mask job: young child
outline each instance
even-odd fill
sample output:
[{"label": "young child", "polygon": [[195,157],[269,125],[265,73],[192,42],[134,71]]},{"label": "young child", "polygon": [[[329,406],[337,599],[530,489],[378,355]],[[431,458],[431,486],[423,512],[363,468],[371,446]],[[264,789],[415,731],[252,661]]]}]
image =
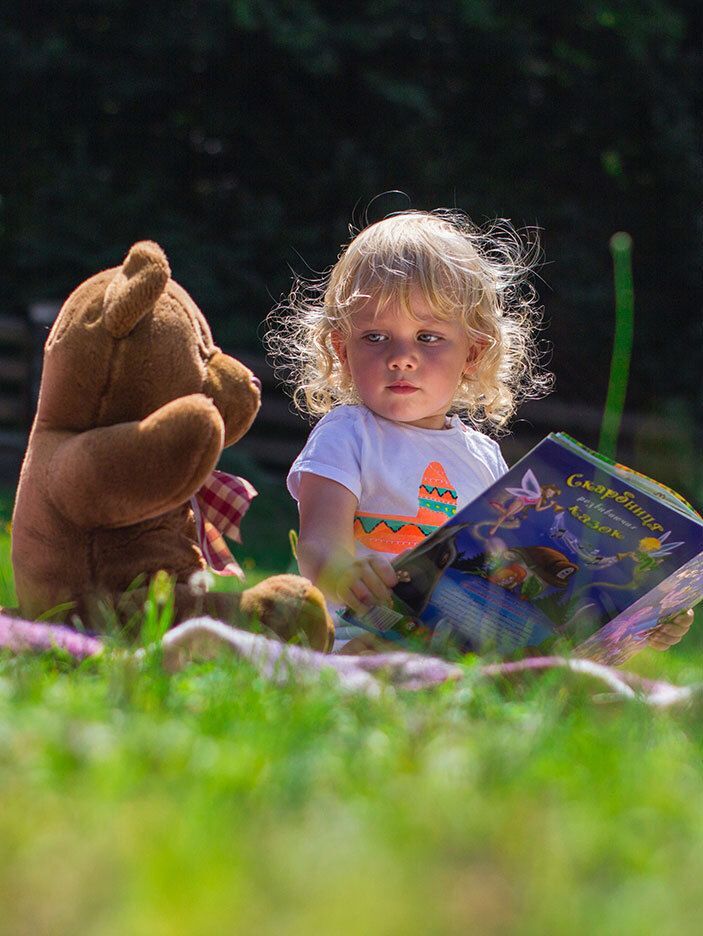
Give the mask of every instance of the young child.
[{"label": "young child", "polygon": [[[397,577],[390,560],[418,542],[508,470],[498,446],[482,429],[501,430],[521,399],[546,392],[551,376],[540,370],[534,337],[540,318],[528,277],[535,254],[506,222],[484,233],[458,213],[408,211],[389,217],[362,230],[343,251],[330,273],[319,283],[296,284],[288,303],[275,312],[267,344],[294,382],[297,407],[313,416],[322,416],[290,470],[287,486],[299,505],[300,527],[297,556],[301,572],[321,588],[333,611],[348,605],[360,612],[375,604],[389,604]],[[355,653],[371,644],[367,634],[339,622],[335,648]],[[678,640],[687,627],[672,625],[656,632],[666,646]]]}]

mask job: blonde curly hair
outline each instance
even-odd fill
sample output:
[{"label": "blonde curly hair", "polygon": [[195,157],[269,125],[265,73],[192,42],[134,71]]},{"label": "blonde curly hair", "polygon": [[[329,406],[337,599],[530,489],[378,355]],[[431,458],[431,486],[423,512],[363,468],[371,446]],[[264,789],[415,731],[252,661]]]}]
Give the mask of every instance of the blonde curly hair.
[{"label": "blonde curly hair", "polygon": [[534,339],[542,318],[528,277],[538,258],[538,242],[532,231],[525,242],[508,221],[498,221],[482,231],[462,214],[445,210],[411,211],[394,214],[359,231],[342,251],[335,266],[315,280],[296,279],[289,297],[270,313],[265,343],[278,378],[290,387],[297,410],[314,418],[323,415],[337,405],[361,402],[346,370],[342,366],[331,342],[334,331],[349,337],[355,312],[372,298],[380,308],[392,304],[413,316],[411,294],[417,289],[439,319],[461,319],[470,338],[483,348],[476,368],[459,382],[451,409],[468,418],[476,426],[494,429],[503,428],[522,399],[542,395],[550,390],[552,377],[538,366],[540,355]]}]

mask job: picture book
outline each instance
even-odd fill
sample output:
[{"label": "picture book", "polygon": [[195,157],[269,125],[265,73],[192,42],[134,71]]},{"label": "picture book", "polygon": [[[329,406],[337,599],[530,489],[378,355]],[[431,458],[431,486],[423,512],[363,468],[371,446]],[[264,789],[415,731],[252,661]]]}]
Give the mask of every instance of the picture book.
[{"label": "picture book", "polygon": [[471,503],[461,509],[416,546],[393,561],[399,580],[393,591],[393,607],[375,607],[361,617],[346,609],[344,619],[388,640],[399,640],[414,648],[438,654],[472,652],[511,656],[523,650],[546,652],[567,645],[572,653],[611,664],[620,663],[642,647],[658,620],[693,606],[703,597],[703,519],[682,497],[664,486],[589,449],[562,432],[548,435],[507,473]]}]

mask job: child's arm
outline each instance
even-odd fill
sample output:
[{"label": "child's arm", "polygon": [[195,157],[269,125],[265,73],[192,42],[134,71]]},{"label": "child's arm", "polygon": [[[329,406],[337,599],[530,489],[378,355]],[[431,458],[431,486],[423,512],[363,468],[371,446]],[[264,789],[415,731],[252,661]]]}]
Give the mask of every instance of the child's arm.
[{"label": "child's arm", "polygon": [[300,530],[297,548],[297,557],[301,573],[319,587],[328,599],[336,603],[343,603],[361,614],[373,605],[391,603],[390,588],[397,583],[396,573],[387,558],[381,555],[354,559],[355,549],[353,530],[354,516],[358,503],[354,494],[338,482],[310,473],[302,473],[298,495],[300,518]]}]

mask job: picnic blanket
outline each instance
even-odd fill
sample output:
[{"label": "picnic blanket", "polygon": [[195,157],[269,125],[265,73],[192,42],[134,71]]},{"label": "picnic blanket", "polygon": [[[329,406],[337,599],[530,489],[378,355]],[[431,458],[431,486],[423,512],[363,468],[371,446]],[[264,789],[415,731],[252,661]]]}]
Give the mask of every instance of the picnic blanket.
[{"label": "picnic blanket", "polygon": [[[178,671],[192,661],[213,659],[226,652],[248,661],[265,678],[277,683],[319,679],[322,673],[334,673],[342,690],[376,696],[389,687],[412,691],[427,689],[463,678],[468,671],[464,665],[405,651],[361,656],[326,655],[306,648],[281,643],[260,634],[252,634],[205,616],[187,621],[167,632],[162,641],[163,666],[170,672]],[[517,680],[549,671],[560,670],[571,672],[587,682],[597,700],[639,699],[657,708],[685,705],[703,693],[702,685],[678,686],[663,681],[646,679],[633,673],[581,659],[551,656],[528,658],[520,661],[483,664],[470,669],[480,679]],[[31,622],[0,613],[0,648],[12,653],[59,651],[78,661],[101,654],[108,649],[102,638],[78,632],[64,625]],[[142,656],[146,651],[142,648],[134,653]]]}]

